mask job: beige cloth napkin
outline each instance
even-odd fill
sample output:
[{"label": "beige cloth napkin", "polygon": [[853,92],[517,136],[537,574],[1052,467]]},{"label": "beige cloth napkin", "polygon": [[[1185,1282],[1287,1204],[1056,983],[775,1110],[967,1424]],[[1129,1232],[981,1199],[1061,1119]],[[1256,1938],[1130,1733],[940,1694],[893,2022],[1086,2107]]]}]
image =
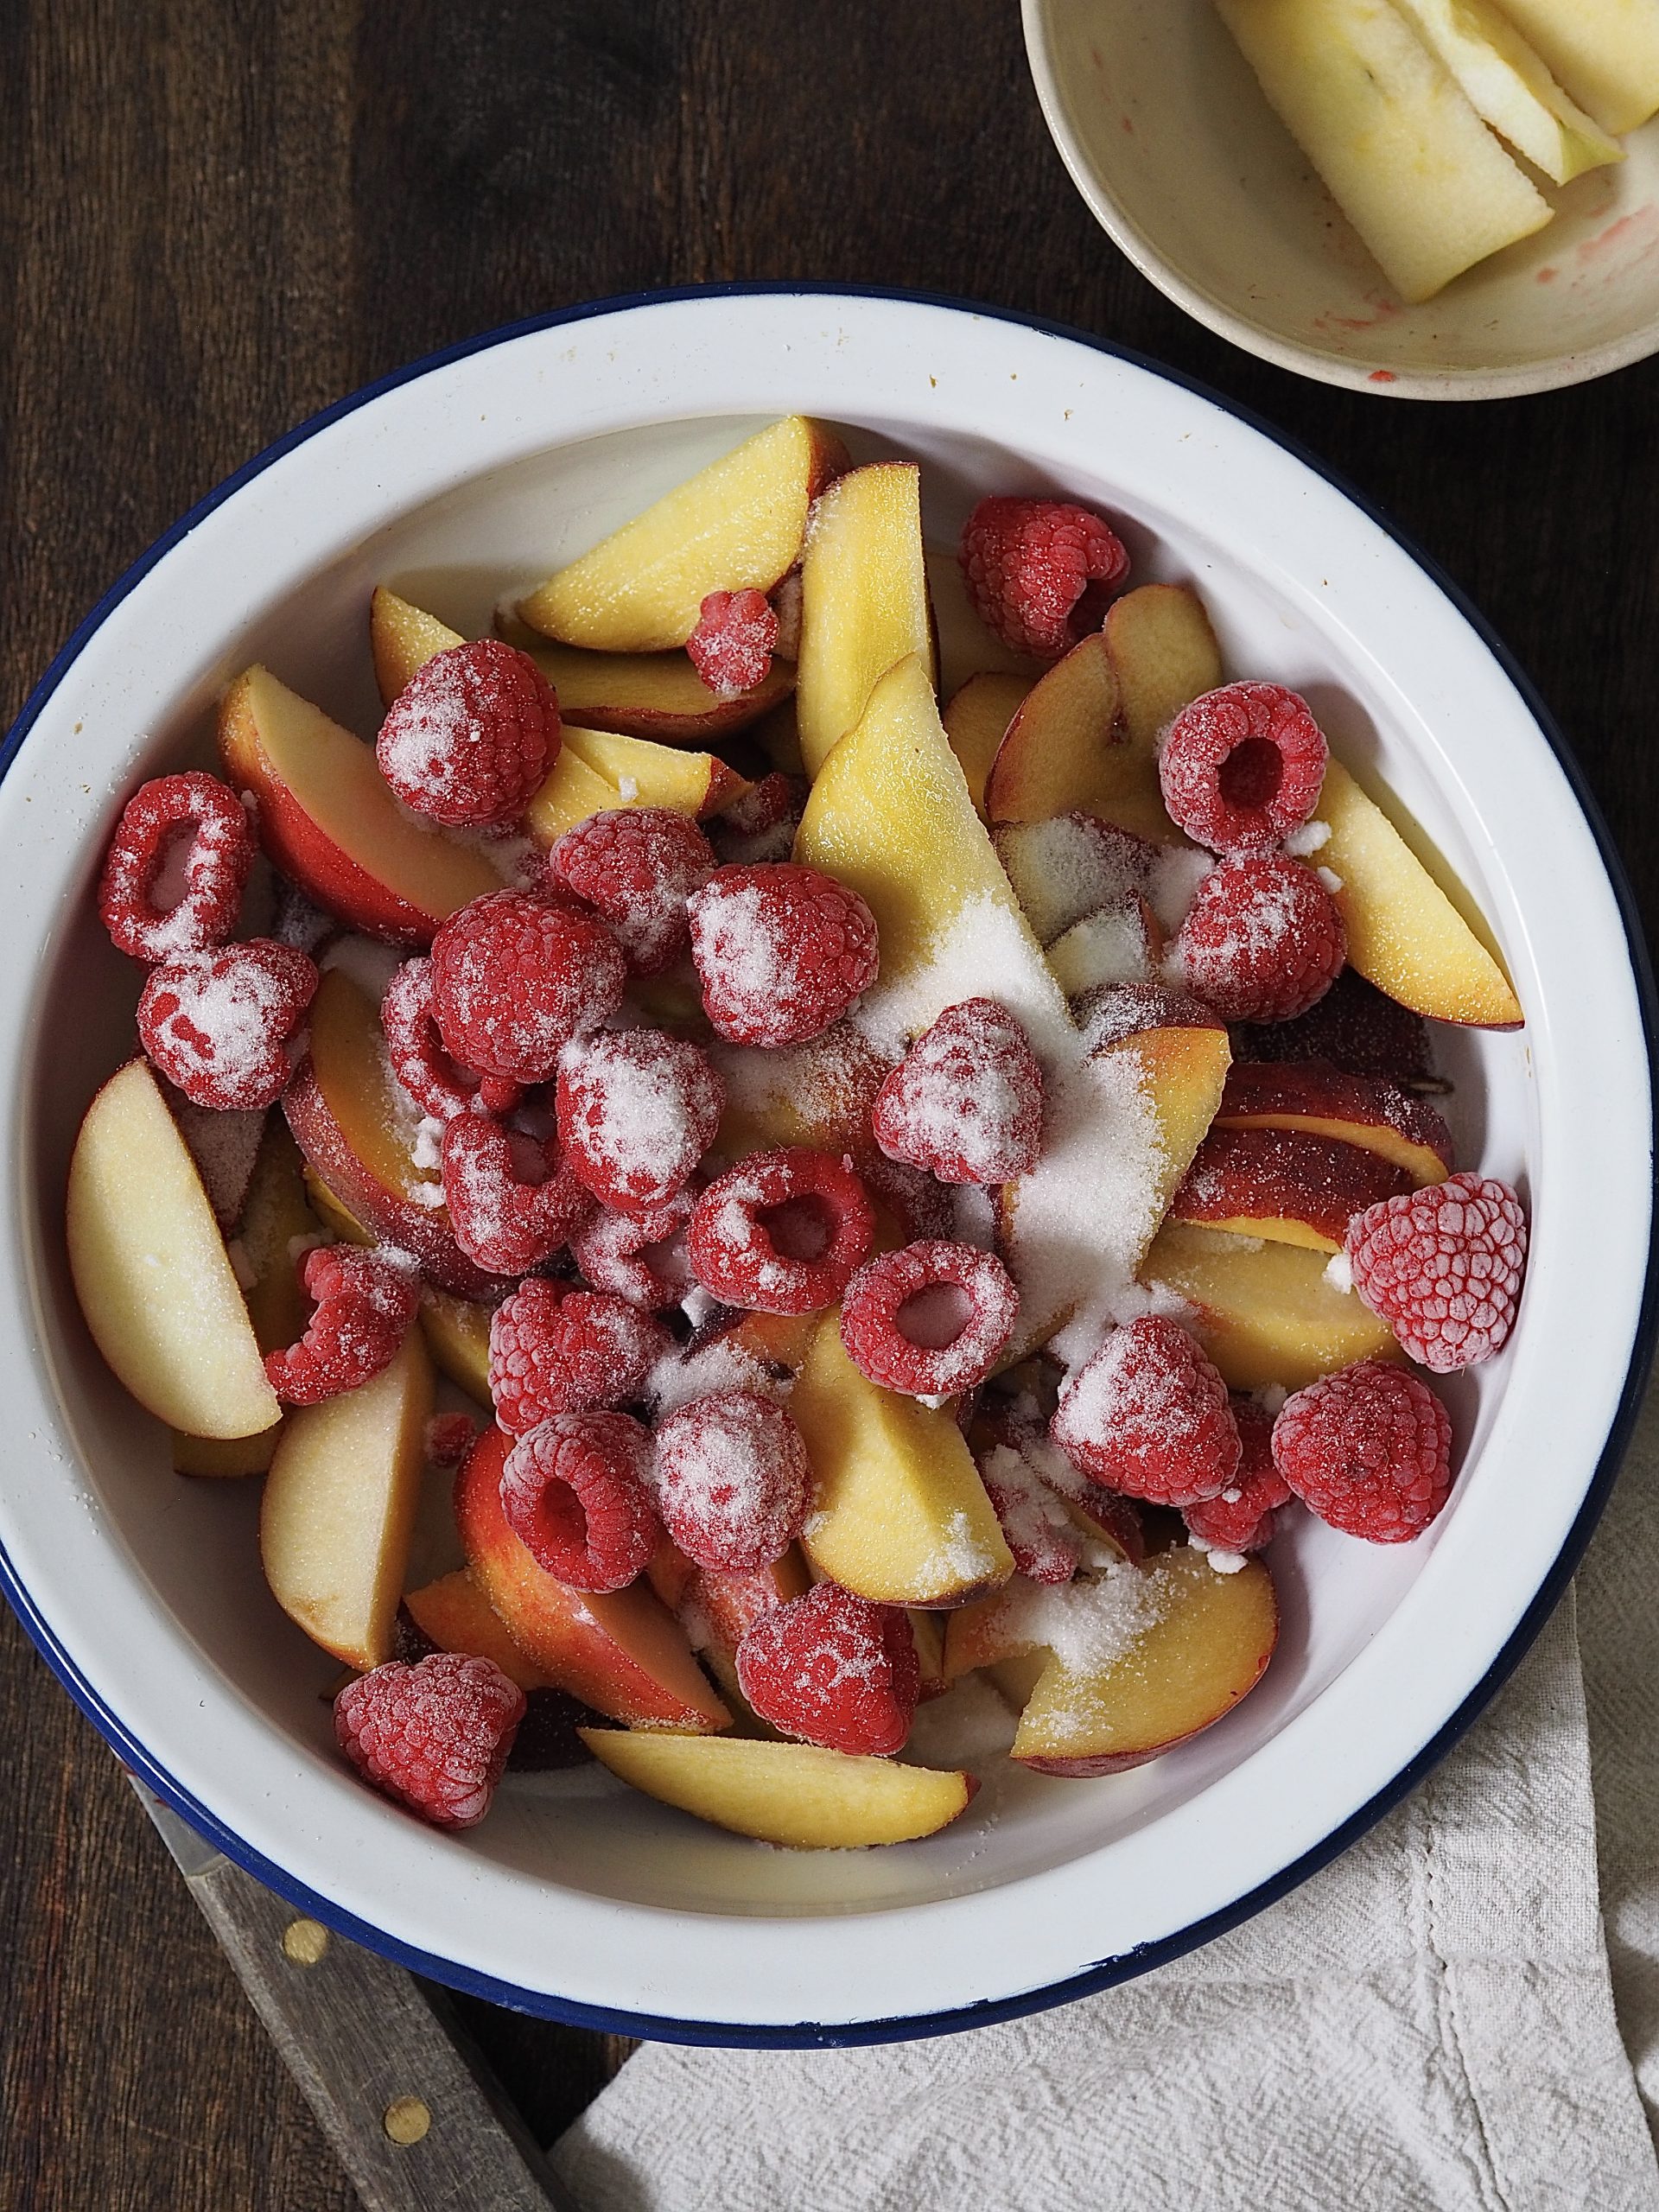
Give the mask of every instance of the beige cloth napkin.
[{"label": "beige cloth napkin", "polygon": [[1244,1927],[1125,1987],[1020,2022],[931,2041],[846,2051],[721,2051],[645,2045],[555,2150],[555,2164],[588,2212],[1659,2212],[1659,1755],[1652,1719],[1659,1680],[1659,1391],[1651,1394],[1615,1497],[1570,1597],[1489,1713],[1412,1797],[1336,1863]]}]

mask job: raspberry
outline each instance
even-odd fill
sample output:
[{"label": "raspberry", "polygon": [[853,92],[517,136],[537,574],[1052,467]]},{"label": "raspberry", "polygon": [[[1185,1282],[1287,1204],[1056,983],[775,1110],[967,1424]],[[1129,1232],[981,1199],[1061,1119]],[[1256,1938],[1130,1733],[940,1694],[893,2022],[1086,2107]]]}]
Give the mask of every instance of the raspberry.
[{"label": "raspberry", "polygon": [[296,1344],[266,1354],[264,1365],[272,1388],[285,1404],[312,1405],[359,1388],[390,1366],[416,1318],[419,1304],[419,1279],[413,1271],[368,1252],[338,1245],[313,1249],[305,1257],[301,1281],[308,1295],[316,1302],[303,1337]]},{"label": "raspberry", "polygon": [[1068,1376],[1049,1428],[1052,1440],[1086,1475],[1125,1495],[1179,1508],[1217,1495],[1232,1483],[1239,1465],[1242,1444],[1224,1382],[1192,1337],[1173,1319],[1151,1315],[1115,1331],[1082,1368]]},{"label": "raspberry", "polygon": [[381,1015],[389,1059],[399,1083],[424,1115],[443,1122],[480,1103],[497,1115],[512,1111],[522,1097],[522,1086],[499,1077],[482,1078],[457,1063],[445,1050],[432,1009],[432,963],[424,957],[408,960],[394,973],[382,997]]},{"label": "raspberry", "polygon": [[1040,1145],[1043,1102],[1042,1072],[1020,1023],[991,998],[973,998],[947,1008],[912,1046],[905,1060],[885,1079],[872,1112],[872,1129],[883,1153],[952,1184],[997,1185],[1023,1174],[1035,1164]]},{"label": "raspberry", "polygon": [[709,840],[721,861],[747,864],[789,861],[810,787],[806,779],[775,771],[755,781],[738,800],[726,809],[709,824]]},{"label": "raspberry", "polygon": [[791,862],[719,868],[690,902],[691,945],[707,1015],[719,1035],[738,1044],[778,1047],[815,1039],[847,1011],[877,977],[878,951],[875,919],[860,896],[817,869]]},{"label": "raspberry", "polygon": [[1424,1382],[1401,1368],[1370,1359],[1324,1377],[1290,1397],[1278,1415],[1271,1437],[1274,1465],[1291,1491],[1331,1527],[1376,1542],[1411,1541],[1438,1516],[1449,1493],[1451,1424],[1445,1408]]},{"label": "raspberry", "polygon": [[988,1451],[981,1464],[981,1474],[1019,1573],[1036,1582],[1056,1586],[1073,1580],[1081,1560],[1077,1532],[1058,1494],[1046,1483],[1020,1452],[1008,1444],[998,1443]]},{"label": "raspberry", "polygon": [[551,850],[547,863],[549,877],[604,917],[624,950],[631,973],[642,976],[660,973],[677,957],[688,944],[687,900],[714,870],[715,857],[705,834],[688,817],[669,809],[639,808],[601,812],[566,832]]},{"label": "raspberry", "polygon": [[1279,854],[1264,854],[1224,861],[1203,878],[1181,925],[1173,949],[1177,963],[1195,991],[1226,1020],[1284,1020],[1306,1012],[1327,992],[1344,963],[1347,944],[1342,918],[1328,891],[1309,868]]},{"label": "raspberry", "polygon": [[489,1808],[527,1705],[524,1693],[489,1658],[435,1651],[412,1666],[395,1661],[375,1669],[342,1688],[333,1707],[337,1738],[344,1754],[372,1784],[439,1827],[459,1830],[476,1825]]},{"label": "raspberry", "polygon": [[435,1414],[427,1421],[424,1442],[426,1458],[431,1465],[444,1468],[459,1466],[467,1457],[479,1433],[479,1426],[471,1414],[460,1411]]},{"label": "raspberry", "polygon": [[981,501],[969,518],[962,536],[961,561],[970,601],[981,620],[1014,652],[1056,660],[1103,620],[1107,597],[1127,579],[1130,559],[1120,538],[1101,518],[1081,506],[1048,499],[990,497]]},{"label": "raspberry", "polygon": [[188,772],[149,780],[128,801],[106,852],[98,894],[100,917],[118,950],[141,962],[154,963],[200,952],[225,940],[235,925],[255,850],[248,819],[236,795],[223,782],[203,772]]},{"label": "raspberry", "polygon": [[616,1011],[626,983],[623,952],[607,930],[589,916],[531,893],[505,890],[474,899],[442,924],[431,950],[432,1008],[441,1037],[450,1053],[480,1073],[532,1084],[552,1078],[561,1048],[575,1034],[597,1026]]},{"label": "raspberry", "polygon": [[1236,1061],[1301,1062],[1321,1059],[1348,1073],[1383,1077],[1417,1090],[1445,1089],[1433,1075],[1427,1027],[1423,1018],[1389,997],[1349,967],[1306,1014],[1265,1027],[1242,1027],[1233,1044]]},{"label": "raspberry", "polygon": [[1305,700],[1276,683],[1246,681],[1226,685],[1192,702],[1176,715],[1160,745],[1158,772],[1166,806],[1175,823],[1197,842],[1226,855],[1270,851],[1313,815],[1324,782],[1327,744]]},{"label": "raspberry", "polygon": [[688,1255],[696,1281],[727,1305],[796,1316],[817,1311],[833,1303],[869,1249],[874,1230],[871,1206],[860,1179],[839,1160],[805,1147],[788,1147],[753,1153],[707,1188],[694,1205],[687,1236]]},{"label": "raspberry", "polygon": [[919,1664],[913,1631],[902,1608],[873,1603],[828,1581],[766,1613],[749,1628],[737,1648],[736,1666],[741,1690],[758,1714],[793,1738],[849,1754],[885,1755],[898,1751],[907,1738],[919,1692]]},{"label": "raspberry", "polygon": [[779,617],[762,591],[752,588],[734,592],[717,589],[702,600],[698,623],[686,640],[685,649],[704,685],[721,699],[734,698],[760,684],[767,676],[779,633]]},{"label": "raspberry", "polygon": [[622,1211],[653,1212],[685,1184],[714,1139],[725,1107],[725,1084],[696,1046],[652,1028],[595,1034],[571,1044],[562,1056],[556,1087],[557,1126],[570,1171],[607,1205]]},{"label": "raspberry", "polygon": [[595,1202],[558,1158],[556,1146],[510,1129],[486,1113],[456,1115],[444,1127],[441,1154],[443,1194],[454,1237],[465,1255],[487,1272],[518,1276],[546,1264],[586,1220]]},{"label": "raspberry", "polygon": [[593,1289],[607,1292],[647,1311],[663,1311],[680,1304],[693,1281],[683,1249],[683,1233],[693,1209],[690,1193],[682,1191],[651,1211],[624,1214],[602,1206],[570,1238],[570,1250],[581,1274]]},{"label": "raspberry", "polygon": [[1516,1192],[1497,1179],[1463,1172],[1450,1179],[1379,1203],[1352,1217],[1345,1247],[1355,1288],[1366,1306],[1389,1324],[1409,1356],[1436,1373],[1451,1373],[1491,1357],[1500,1350],[1510,1332],[1525,1264],[1528,1235],[1525,1216]]},{"label": "raspberry", "polygon": [[1019,1310],[1019,1294],[1004,1265],[994,1255],[964,1243],[921,1241],[868,1262],[852,1276],[843,1294],[840,1334],[849,1356],[867,1377],[885,1389],[940,1400],[972,1389],[985,1378],[1011,1335]]},{"label": "raspberry", "polygon": [[522,813],[555,760],[560,747],[560,719],[556,697],[532,658],[498,639],[487,638],[439,652],[423,664],[391,704],[377,740],[376,756],[385,781],[408,806],[449,827],[487,826],[512,822]]},{"label": "raspberry", "polygon": [[1235,1393],[1230,1401],[1241,1441],[1241,1455],[1237,1469],[1227,1489],[1214,1497],[1187,1505],[1183,1516],[1192,1536],[1211,1548],[1245,1554],[1264,1548],[1273,1535],[1274,1510],[1287,1501],[1291,1491],[1274,1465],[1272,1452],[1273,1418],[1251,1397]]},{"label": "raspberry", "polygon": [[256,939],[168,961],[152,970],[139,1001],[137,1021],[140,1038],[151,1059],[194,1104],[221,1111],[264,1109],[280,1098],[291,1072],[290,1045],[320,982],[316,966],[306,954],[271,940]]},{"label": "raspberry", "polygon": [[640,1397],[648,1372],[671,1348],[671,1340],[662,1325],[624,1300],[606,1294],[566,1290],[544,1278],[526,1281],[493,1314],[490,1332],[489,1381],[498,1421],[511,1434],[524,1435],[552,1415],[608,1410]]},{"label": "raspberry", "polygon": [[801,1532],[811,1498],[812,1476],[804,1442],[786,1409],[757,1392],[734,1388],[695,1400],[674,1411],[660,1426],[656,1440],[655,1484],[658,1510],[670,1536],[690,1560],[705,1568],[741,1572],[757,1570],[780,1558]]},{"label": "raspberry", "polygon": [[597,1593],[621,1589],[640,1574],[660,1541],[661,1531],[647,1487],[651,1440],[640,1424],[620,1412],[554,1414],[518,1441],[505,1460],[500,1481],[501,1508],[511,1528],[541,1567],[569,1588]]}]

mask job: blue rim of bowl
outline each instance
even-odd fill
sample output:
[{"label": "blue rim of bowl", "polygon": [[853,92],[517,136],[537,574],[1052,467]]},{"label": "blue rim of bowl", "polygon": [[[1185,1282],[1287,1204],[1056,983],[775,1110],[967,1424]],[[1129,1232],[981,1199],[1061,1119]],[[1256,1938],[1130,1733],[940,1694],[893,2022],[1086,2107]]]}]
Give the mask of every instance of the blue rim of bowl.
[{"label": "blue rim of bowl", "polygon": [[[1103,1992],[1185,1955],[1276,1903],[1339,1855],[1408,1795],[1457,1743],[1516,1669],[1558,1603],[1610,1497],[1643,1395],[1659,1321],[1659,1271],[1650,1229],[1649,1263],[1630,1360],[1620,1402],[1578,1516],[1548,1575],[1479,1683],[1439,1731],[1383,1789],[1308,1852],[1223,1910],[1047,1986],[943,2012],[849,2023],[744,2025],[619,2012],[516,1986],[400,1942],[300,1883],[225,1826],[158,1764],[100,1700],[38,1611],[0,1546],[0,1590],[64,1688],[124,1764],[207,1840],[283,1898],[336,1931],[417,1974],[507,2008],[584,2028],[661,2042],[734,2048],[837,2048],[923,2039],[1006,2022]],[[62,677],[111,613],[183,537],[268,467],[332,423],[398,387],[456,361],[537,332],[618,312],[690,300],[771,296],[877,299],[966,314],[1082,345],[1182,388],[1247,424],[1331,484],[1408,554],[1464,617],[1510,679],[1554,751],[1594,836],[1619,908],[1641,1008],[1649,1062],[1650,1116],[1659,1065],[1659,1001],[1635,897],[1605,821],[1559,725],[1512,653],[1458,585],[1381,510],[1323,461],[1250,409],[1135,351],[1054,321],[957,297],[892,288],[772,281],[666,288],[592,302],[514,322],[431,353],[365,386],[293,428],[216,486],[142,555],[81,622],[29,697],[0,749],[3,777]]]}]

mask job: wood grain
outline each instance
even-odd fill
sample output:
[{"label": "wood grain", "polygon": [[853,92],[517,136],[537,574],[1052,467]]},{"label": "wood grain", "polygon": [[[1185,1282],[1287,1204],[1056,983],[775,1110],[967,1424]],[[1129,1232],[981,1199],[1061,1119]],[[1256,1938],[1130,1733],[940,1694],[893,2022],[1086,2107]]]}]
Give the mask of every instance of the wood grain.
[{"label": "wood grain", "polygon": [[[1194,373],[1291,432],[1390,512],[1481,604],[1560,713],[1622,842],[1645,912],[1659,913],[1658,752],[1648,736],[1659,612],[1659,476],[1648,464],[1659,369],[1649,364],[1576,391],[1484,406],[1395,404],[1294,380],[1213,340],[1142,282],[1095,229],[1046,137],[1024,67],[1013,0],[838,0],[834,11],[754,0],[293,0],[234,9],[219,0],[9,0],[0,26],[0,291],[10,308],[0,392],[0,710],[8,719],[81,615],[185,505],[304,414],[411,357],[496,324],[588,297],[682,281],[768,277],[900,285],[975,297],[1085,327]],[[0,1866],[0,2202],[39,2211],[347,2212],[353,2196],[111,1759],[8,1618],[0,1619],[0,1707],[12,1810]],[[617,2061],[603,2041],[464,2005],[492,2061],[543,2139],[581,2107]]]}]

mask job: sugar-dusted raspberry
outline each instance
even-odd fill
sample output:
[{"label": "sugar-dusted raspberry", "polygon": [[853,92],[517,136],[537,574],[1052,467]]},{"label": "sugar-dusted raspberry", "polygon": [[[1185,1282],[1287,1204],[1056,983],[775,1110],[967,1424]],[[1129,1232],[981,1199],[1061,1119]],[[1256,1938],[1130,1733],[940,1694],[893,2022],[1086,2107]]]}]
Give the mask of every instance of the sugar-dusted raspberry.
[{"label": "sugar-dusted raspberry", "polygon": [[601,1205],[570,1238],[570,1250],[580,1273],[592,1288],[609,1293],[645,1310],[664,1311],[679,1304],[693,1284],[683,1236],[693,1208],[692,1194],[683,1189],[654,1210],[626,1214]]},{"label": "sugar-dusted raspberry", "polygon": [[805,778],[775,771],[755,781],[738,800],[723,810],[709,825],[709,842],[721,862],[746,864],[783,861],[789,860],[810,785]]},{"label": "sugar-dusted raspberry", "polygon": [[434,1414],[426,1423],[424,1443],[426,1458],[431,1465],[445,1468],[459,1466],[467,1457],[479,1434],[479,1424],[471,1414],[461,1410]]},{"label": "sugar-dusted raspberry", "polygon": [[788,1735],[847,1754],[887,1755],[900,1750],[908,1736],[919,1693],[919,1662],[913,1632],[903,1608],[875,1604],[828,1581],[762,1615],[744,1635],[735,1656],[740,1687],[757,1714]]},{"label": "sugar-dusted raspberry", "polygon": [[661,1529],[648,1488],[651,1439],[640,1423],[616,1411],[554,1414],[519,1439],[505,1459],[500,1482],[501,1507],[509,1525],[543,1569],[571,1589],[599,1592],[621,1589],[640,1574],[660,1541]]},{"label": "sugar-dusted raspberry", "polygon": [[526,1281],[495,1311],[491,1321],[489,1378],[497,1418],[508,1433],[521,1436],[552,1415],[612,1409],[639,1398],[651,1370],[671,1346],[664,1328],[639,1308],[607,1294],[569,1290],[543,1277]]},{"label": "sugar-dusted raspberry", "polygon": [[873,1212],[861,1179],[841,1160],[806,1147],[785,1147],[752,1154],[702,1192],[694,1207],[687,1235],[688,1255],[696,1281],[727,1305],[794,1316],[817,1311],[833,1303],[870,1249],[874,1233]]},{"label": "sugar-dusted raspberry", "polygon": [[1433,1077],[1427,1025],[1422,1017],[1392,1000],[1351,968],[1345,968],[1328,991],[1303,1015],[1263,1027],[1242,1025],[1233,1041],[1235,1062],[1286,1062],[1325,1061],[1347,1073],[1388,1078],[1411,1090],[1446,1089]]},{"label": "sugar-dusted raspberry", "polygon": [[498,1115],[510,1112],[521,1102],[522,1085],[500,1077],[481,1077],[456,1061],[445,1048],[432,1008],[432,962],[422,956],[407,961],[394,972],[382,997],[381,1016],[389,1060],[400,1084],[423,1114],[442,1122],[480,1105]]},{"label": "sugar-dusted raspberry", "polygon": [[963,530],[960,556],[969,599],[982,621],[1013,651],[1046,659],[1057,659],[1101,623],[1109,597],[1128,577],[1130,559],[1119,537],[1097,516],[1079,505],[1044,499],[988,497],[974,508]]},{"label": "sugar-dusted raspberry", "polygon": [[1343,1532],[1378,1542],[1411,1541],[1439,1515],[1450,1491],[1451,1423],[1445,1408],[1426,1384],[1401,1367],[1370,1359],[1321,1378],[1289,1398],[1274,1421],[1272,1440],[1274,1463],[1291,1491],[1320,1518]]},{"label": "sugar-dusted raspberry", "polygon": [[1305,699],[1275,683],[1249,680],[1227,684],[1192,702],[1176,715],[1160,745],[1158,770],[1166,807],[1177,825],[1196,842],[1217,852],[1229,855],[1270,851],[1311,817],[1319,797],[1327,760],[1327,744]]},{"label": "sugar-dusted raspberry", "polygon": [[595,1033],[572,1042],[561,1057],[556,1089],[557,1125],[569,1168],[605,1205],[624,1211],[653,1212],[683,1185],[714,1140],[725,1106],[725,1084],[697,1046],[645,1027]]},{"label": "sugar-dusted raspberry", "polygon": [[451,1055],[480,1073],[532,1084],[553,1077],[561,1048],[574,1036],[599,1025],[615,1011],[626,989],[626,967],[620,946],[601,923],[567,905],[527,893],[508,890],[480,897],[443,922],[431,947],[432,1009],[442,1041]]},{"label": "sugar-dusted raspberry", "polygon": [[671,1413],[657,1431],[655,1485],[658,1511],[671,1538],[690,1560],[706,1568],[741,1572],[758,1569],[780,1558],[802,1531],[811,1498],[812,1472],[800,1434],[785,1408],[758,1392],[733,1388],[694,1400]]},{"label": "sugar-dusted raspberry", "polygon": [[222,942],[233,930],[256,849],[246,815],[236,794],[219,779],[203,772],[188,772],[149,780],[128,801],[105,855],[98,897],[100,917],[118,950],[141,962],[154,963],[198,953]]},{"label": "sugar-dusted raspberry", "polygon": [[1230,1401],[1242,1445],[1238,1468],[1225,1490],[1214,1497],[1186,1505],[1183,1516],[1192,1535],[1210,1548],[1247,1554],[1262,1548],[1273,1536],[1274,1510],[1287,1501],[1291,1491],[1274,1464],[1272,1451],[1273,1419],[1254,1398],[1235,1392]]},{"label": "sugar-dusted raspberry", "polygon": [[762,591],[750,588],[737,591],[716,590],[702,597],[698,623],[686,640],[686,651],[704,685],[721,699],[736,697],[760,685],[768,674],[779,633],[779,616]]},{"label": "sugar-dusted raspberry", "polygon": [[1274,1021],[1303,1014],[1324,995],[1343,968],[1346,955],[1345,927],[1330,893],[1310,868],[1277,853],[1268,853],[1223,861],[1201,880],[1174,942],[1176,962],[1196,993],[1227,1020]]},{"label": "sugar-dusted raspberry", "polygon": [[1036,1582],[1057,1586],[1073,1580],[1081,1560],[1079,1534],[1059,1494],[1046,1483],[1025,1455],[1008,1443],[993,1444],[980,1460],[980,1471],[1019,1573]]},{"label": "sugar-dusted raspberry", "polygon": [[480,827],[508,823],[518,817],[555,761],[560,747],[560,718],[556,697],[531,656],[496,639],[487,638],[439,652],[424,664],[395,699],[385,717],[375,747],[379,768],[394,791],[410,807],[449,827]]},{"label": "sugar-dusted raspberry", "polygon": [[684,950],[688,941],[687,901],[715,867],[714,853],[703,831],[686,816],[665,808],[612,810],[593,816],[564,834],[548,856],[548,877],[603,916],[624,950],[631,973],[641,976],[662,973]]},{"label": "sugar-dusted raspberry", "polygon": [[314,1248],[305,1257],[301,1281],[316,1306],[299,1342],[265,1355],[264,1368],[272,1388],[284,1404],[311,1405],[355,1389],[384,1370],[396,1357],[419,1310],[419,1277],[412,1268],[347,1245]]},{"label": "sugar-dusted raspberry", "polygon": [[474,1826],[487,1813],[527,1705],[524,1693],[489,1658],[439,1651],[411,1665],[393,1660],[359,1677],[340,1691],[333,1706],[337,1738],[346,1758],[372,1784],[439,1827],[459,1830]]},{"label": "sugar-dusted raspberry", "polygon": [[943,1400],[972,1389],[986,1377],[1012,1334],[1019,1309],[1019,1294],[1005,1266],[993,1254],[967,1243],[925,1240],[873,1259],[855,1271],[843,1292],[840,1332],[848,1355],[866,1376],[881,1387],[918,1396]]},{"label": "sugar-dusted raspberry", "polygon": [[717,869],[690,902],[692,955],[702,989],[704,1010],[717,1033],[734,1043],[774,1048],[806,1041],[830,1027],[874,982],[878,967],[877,925],[859,895],[816,868],[784,862],[727,866]]},{"label": "sugar-dusted raspberry", "polygon": [[998,1185],[1026,1173],[1034,1165],[1040,1147],[1043,1104],[1042,1071],[1020,1023],[993,999],[975,997],[947,1008],[912,1046],[904,1061],[885,1079],[872,1113],[872,1128],[882,1152],[952,1184]]},{"label": "sugar-dusted raspberry", "polygon": [[509,1128],[488,1114],[476,1112],[454,1116],[444,1127],[441,1153],[443,1195],[456,1243],[467,1258],[489,1272],[517,1276],[544,1265],[584,1223],[595,1206],[593,1198],[559,1157],[556,1144]]},{"label": "sugar-dusted raspberry", "polygon": [[1517,1193],[1502,1181],[1466,1172],[1371,1206],[1351,1220],[1345,1248],[1355,1289],[1366,1305],[1389,1325],[1407,1353],[1435,1373],[1451,1373],[1491,1357],[1502,1348],[1511,1330],[1525,1265],[1529,1231]]},{"label": "sugar-dusted raspberry", "polygon": [[155,1065],[196,1105],[221,1111],[264,1109],[280,1098],[292,1070],[293,1042],[321,979],[308,955],[271,940],[257,938],[168,961],[152,970],[140,999],[137,1019],[140,1039]]},{"label": "sugar-dusted raspberry", "polygon": [[1083,1367],[1068,1376],[1049,1427],[1052,1440],[1083,1471],[1116,1492],[1179,1508],[1216,1496],[1231,1484],[1238,1468],[1242,1445],[1225,1383],[1191,1335],[1172,1319],[1148,1315],[1114,1331]]}]

